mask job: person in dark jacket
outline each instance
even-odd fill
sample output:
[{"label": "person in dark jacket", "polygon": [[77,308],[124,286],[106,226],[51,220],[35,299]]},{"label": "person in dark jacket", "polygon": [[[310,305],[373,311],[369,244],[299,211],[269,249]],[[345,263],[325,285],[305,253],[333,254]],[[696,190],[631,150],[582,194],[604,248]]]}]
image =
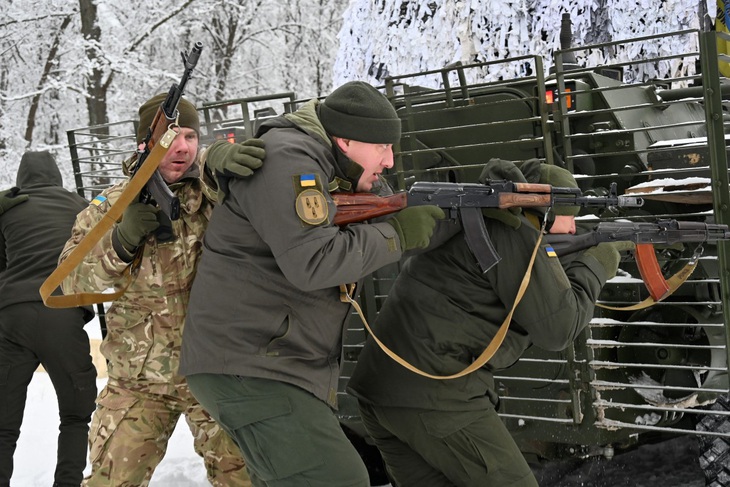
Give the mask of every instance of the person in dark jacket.
[{"label": "person in dark jacket", "polygon": [[95,407],[96,387],[96,371],[92,362],[89,339],[83,326],[94,316],[91,308],[49,309],[43,304],[39,291],[40,286],[56,267],[58,256],[69,237],[77,213],[86,207],[88,202],[77,194],[64,189],[61,174],[50,152],[26,152],[20,161],[15,187],[0,195],[0,399],[0,486],[8,487],[13,469],[13,457],[22,422],[28,386],[38,366],[42,364],[53,384],[58,400],[60,421],[57,461],[53,486],[79,486],[83,475],[90,418]]},{"label": "person in dark jacket", "polygon": [[381,266],[399,261],[404,251],[427,246],[443,211],[433,206],[406,208],[385,222],[339,227],[332,222],[337,210],[329,192],[370,192],[378,189],[382,171],[393,166],[392,144],[400,140],[401,122],[387,98],[366,82],[348,82],[334,91],[322,102],[312,99],[295,112],[265,122],[257,135],[266,142],[267,151],[263,167],[250,179],[229,179],[225,202],[215,208],[203,243],[203,253],[193,285],[183,338],[180,372],[186,376],[192,393],[239,444],[255,486],[369,486],[368,473],[360,457],[343,432],[334,414],[345,323],[351,311],[349,303],[341,301],[341,285],[354,283]]},{"label": "person in dark jacket", "polygon": [[[626,242],[594,246],[563,266],[547,243],[541,243],[526,291],[515,310],[504,341],[486,365],[465,376],[444,380],[417,375],[392,359],[369,336],[346,389],[357,398],[365,427],[380,451],[392,478],[399,487],[425,486],[498,487],[537,487],[537,482],[514,440],[496,413],[498,398],[492,372],[511,366],[531,344],[553,351],[564,350],[590,321],[597,298],[606,280],[614,276]],[[484,209],[487,232],[502,261],[483,274],[462,235],[457,235],[442,246],[409,259],[398,276],[374,324],[373,332],[386,346],[410,364],[431,375],[450,376],[465,370],[487,347],[510,312],[537,241],[544,212],[526,209],[518,216],[507,210]],[[508,161],[492,160],[502,168],[495,174],[488,164],[489,179],[511,179],[578,188],[573,176],[562,168],[530,160],[532,178],[526,178]],[[550,233],[575,233],[576,207],[555,207]],[[506,173],[520,177],[501,178]]]}]

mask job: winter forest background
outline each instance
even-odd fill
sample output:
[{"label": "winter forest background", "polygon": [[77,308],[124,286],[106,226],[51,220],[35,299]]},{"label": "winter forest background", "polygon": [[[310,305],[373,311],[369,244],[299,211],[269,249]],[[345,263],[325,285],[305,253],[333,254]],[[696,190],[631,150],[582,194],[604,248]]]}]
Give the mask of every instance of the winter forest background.
[{"label": "winter forest background", "polygon": [[[549,68],[552,51],[560,48],[559,31],[562,13],[571,13],[574,46],[687,29],[711,29],[717,10],[716,0],[255,0],[123,0],[0,0],[3,14],[0,29],[0,188],[12,187],[21,155],[27,150],[51,150],[57,158],[67,188],[73,185],[66,130],[135,118],[138,105],[151,96],[166,89],[182,75],[181,52],[200,40],[205,48],[185,95],[196,103],[291,91],[301,99],[322,96],[348,80],[364,80],[379,86],[386,75],[405,74],[439,68],[456,61],[470,63],[531,54],[541,55]],[[590,52],[586,61],[594,64],[632,59],[640,45],[617,52]],[[691,75],[696,67],[678,64],[658,71],[633,73],[636,78]],[[505,78],[524,75],[517,70],[490,74]],[[679,46],[661,45],[659,54],[670,54]]]}]

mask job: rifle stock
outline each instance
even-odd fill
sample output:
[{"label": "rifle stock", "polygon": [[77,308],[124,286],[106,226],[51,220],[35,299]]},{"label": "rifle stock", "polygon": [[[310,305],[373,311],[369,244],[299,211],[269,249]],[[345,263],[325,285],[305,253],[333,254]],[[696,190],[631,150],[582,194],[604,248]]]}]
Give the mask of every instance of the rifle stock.
[{"label": "rifle stock", "polygon": [[407,206],[407,193],[397,193],[393,195],[383,197],[368,193],[332,193],[332,197],[337,207],[337,212],[334,218],[335,225],[343,225],[360,222],[374,218],[391,214],[400,210]]}]

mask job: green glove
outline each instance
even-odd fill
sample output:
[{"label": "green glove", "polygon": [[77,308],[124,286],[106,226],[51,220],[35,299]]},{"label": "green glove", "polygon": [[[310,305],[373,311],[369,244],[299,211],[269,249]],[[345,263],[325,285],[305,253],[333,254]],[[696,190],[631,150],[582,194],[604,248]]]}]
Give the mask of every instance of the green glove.
[{"label": "green glove", "polygon": [[628,241],[618,241],[616,242],[604,242],[600,243],[596,246],[586,250],[584,255],[591,255],[603,266],[606,271],[608,280],[612,278],[616,275],[621,257],[620,254],[621,251],[635,250],[635,243]]},{"label": "green glove", "polygon": [[154,232],[159,226],[159,222],[157,216],[158,208],[151,205],[139,202],[134,202],[127,207],[124,212],[121,220],[116,227],[116,234],[119,241],[126,251],[133,253],[150,233]]},{"label": "green glove", "polygon": [[484,167],[478,179],[480,183],[484,184],[490,180],[506,180],[515,182],[526,183],[527,181],[525,177],[518,167],[513,162],[496,158],[491,158]]},{"label": "green glove", "polygon": [[0,215],[15,206],[26,201],[30,197],[27,195],[17,195],[19,188],[15,187],[12,189],[0,192]]},{"label": "green glove", "polygon": [[411,249],[428,247],[432,235],[436,224],[436,220],[445,218],[445,213],[441,208],[431,205],[406,208],[400,211],[392,218],[386,221],[393,226],[397,233],[401,243],[401,247],[404,252]]},{"label": "green glove", "polygon": [[214,177],[218,193],[218,202],[222,203],[228,190],[228,179],[248,177],[252,175],[255,170],[261,167],[265,154],[263,139],[253,138],[240,143],[231,143],[225,140],[216,141],[207,149],[204,161],[205,166]]},{"label": "green glove", "polygon": [[256,138],[246,140],[242,143],[230,143],[224,140],[217,141],[208,148],[205,163],[212,173],[218,175],[223,175],[227,177],[250,177],[256,169],[260,168],[265,155],[264,144],[263,140]]}]

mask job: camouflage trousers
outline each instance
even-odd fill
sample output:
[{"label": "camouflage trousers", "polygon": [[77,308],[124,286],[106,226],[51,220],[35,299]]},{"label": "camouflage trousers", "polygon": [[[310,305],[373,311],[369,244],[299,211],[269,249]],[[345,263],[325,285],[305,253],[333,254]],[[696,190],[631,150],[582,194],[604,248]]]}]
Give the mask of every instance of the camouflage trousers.
[{"label": "camouflage trousers", "polygon": [[154,470],[165,455],[168,441],[181,414],[184,414],[194,438],[194,450],[203,458],[209,482],[214,486],[227,487],[250,487],[251,483],[243,459],[237,446],[193,397],[185,384],[178,386],[176,395],[154,394],[126,389],[117,385],[107,384],[97,399],[97,408],[92,419],[89,438],[91,472],[81,485],[91,487],[101,486],[116,487],[148,486]]}]

